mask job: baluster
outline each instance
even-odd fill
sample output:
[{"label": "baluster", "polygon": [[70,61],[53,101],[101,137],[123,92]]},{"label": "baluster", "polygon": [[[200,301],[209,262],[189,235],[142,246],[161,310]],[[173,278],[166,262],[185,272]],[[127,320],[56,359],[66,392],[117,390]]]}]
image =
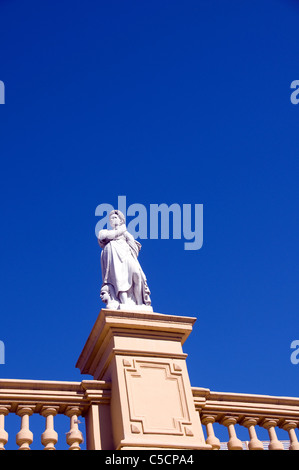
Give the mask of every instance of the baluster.
[{"label": "baluster", "polygon": [[10,405],[6,405],[8,406],[1,406],[0,409],[0,450],[5,450],[5,445],[8,441],[8,434],[5,430],[5,416],[9,413]]},{"label": "baluster", "polygon": [[290,442],[289,450],[299,450],[299,443],[295,432],[295,428],[297,428],[297,422],[290,420],[285,420],[281,427],[285,430],[288,431]]},{"label": "baluster", "polygon": [[237,422],[237,418],[229,416],[225,417],[221,420],[221,424],[225,425],[228,429],[229,436],[229,440],[227,444],[228,450],[243,450],[243,446],[241,440],[237,438],[236,433],[234,426]]},{"label": "baluster", "polygon": [[70,430],[67,434],[66,439],[69,446],[69,450],[80,450],[80,444],[84,441],[82,433],[79,429],[78,426],[78,417],[81,413],[80,409],[77,407],[69,407],[66,411],[66,415],[70,417]]},{"label": "baluster", "polygon": [[262,422],[262,426],[268,430],[270,440],[269,449],[270,450],[284,450],[283,444],[278,440],[275,429],[277,422],[276,420],[268,418],[267,418]]},{"label": "baluster", "polygon": [[249,435],[250,437],[250,441],[248,445],[249,450],[264,450],[263,444],[257,437],[257,436],[255,428],[256,425],[258,420],[255,418],[246,418],[242,420],[241,424],[244,426],[248,428]]},{"label": "baluster", "polygon": [[57,407],[48,407],[44,406],[41,411],[40,414],[46,418],[46,426],[45,430],[42,434],[41,437],[41,441],[44,446],[44,450],[55,450],[55,444],[57,443],[58,439],[58,435],[56,431],[54,429],[54,417],[57,413],[58,409]]},{"label": "baluster", "polygon": [[33,440],[33,433],[30,431],[29,426],[29,416],[33,415],[33,411],[32,407],[26,406],[19,406],[17,409],[16,414],[21,417],[21,430],[17,433],[16,438],[16,442],[19,447],[19,450],[30,450],[30,444],[32,444]]},{"label": "baluster", "polygon": [[201,422],[206,426],[207,436],[206,443],[212,446],[212,450],[216,450],[220,449],[220,441],[215,435],[213,427],[213,423],[215,422],[215,417],[210,415],[206,415],[208,416],[203,416]]}]

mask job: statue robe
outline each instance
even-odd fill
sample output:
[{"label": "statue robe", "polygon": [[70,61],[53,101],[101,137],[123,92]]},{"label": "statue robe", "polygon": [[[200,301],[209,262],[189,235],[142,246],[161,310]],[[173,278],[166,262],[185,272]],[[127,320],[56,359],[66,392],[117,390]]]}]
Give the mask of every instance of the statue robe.
[{"label": "statue robe", "polygon": [[140,273],[144,281],[145,277],[137,258],[141,245],[126,231],[127,236],[122,235],[115,239],[107,242],[102,241],[101,265],[103,280],[103,284],[112,284],[115,290],[115,293],[118,298],[119,292],[128,292],[131,288],[133,284],[133,277],[134,273]]}]

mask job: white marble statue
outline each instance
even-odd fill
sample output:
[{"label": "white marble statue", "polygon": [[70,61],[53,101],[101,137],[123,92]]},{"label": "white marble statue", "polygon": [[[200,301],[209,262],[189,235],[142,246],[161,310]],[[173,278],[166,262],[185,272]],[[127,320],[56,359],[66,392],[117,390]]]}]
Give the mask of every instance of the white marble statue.
[{"label": "white marble statue", "polygon": [[[135,308],[148,309],[152,311],[150,296],[150,292],[147,283],[146,277],[138,261],[138,257],[141,246],[127,230],[125,223],[125,218],[122,212],[118,210],[113,210],[110,214],[109,218],[112,229],[106,229],[100,230],[98,237],[99,244],[102,248],[101,259],[102,278],[103,282],[101,292],[106,285],[110,287],[103,290],[103,300],[107,305],[112,305],[112,301],[119,303],[118,309]],[[111,301],[108,300],[108,296],[110,296]]]}]

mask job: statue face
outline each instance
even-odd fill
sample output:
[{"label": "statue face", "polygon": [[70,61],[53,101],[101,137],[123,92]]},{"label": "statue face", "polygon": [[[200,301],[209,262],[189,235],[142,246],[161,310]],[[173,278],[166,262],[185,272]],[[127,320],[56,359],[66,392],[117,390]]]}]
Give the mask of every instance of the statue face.
[{"label": "statue face", "polygon": [[102,301],[105,303],[107,303],[108,302],[110,297],[109,294],[108,290],[106,289],[102,289],[100,292],[100,296]]},{"label": "statue face", "polygon": [[111,215],[110,218],[109,217],[111,227],[114,228],[120,225],[120,219],[118,215],[114,213],[114,214]]}]

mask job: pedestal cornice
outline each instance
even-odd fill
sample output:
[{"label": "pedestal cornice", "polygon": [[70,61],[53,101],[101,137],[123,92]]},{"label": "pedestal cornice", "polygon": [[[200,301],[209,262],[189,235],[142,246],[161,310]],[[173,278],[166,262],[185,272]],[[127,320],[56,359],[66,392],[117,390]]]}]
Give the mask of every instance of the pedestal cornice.
[{"label": "pedestal cornice", "polygon": [[[186,355],[182,352],[181,347],[188,337],[196,320],[194,317],[186,317],[139,311],[125,311],[102,309],[99,314],[77,362],[76,367],[80,369],[81,373],[93,375],[97,379],[104,374],[99,372],[99,364],[102,364],[102,373],[108,364],[104,365],[103,361],[108,362],[113,354],[155,355],[159,357],[171,356],[186,359]],[[122,336],[126,338],[125,342],[121,340]],[[130,338],[130,342],[126,341]]]}]

